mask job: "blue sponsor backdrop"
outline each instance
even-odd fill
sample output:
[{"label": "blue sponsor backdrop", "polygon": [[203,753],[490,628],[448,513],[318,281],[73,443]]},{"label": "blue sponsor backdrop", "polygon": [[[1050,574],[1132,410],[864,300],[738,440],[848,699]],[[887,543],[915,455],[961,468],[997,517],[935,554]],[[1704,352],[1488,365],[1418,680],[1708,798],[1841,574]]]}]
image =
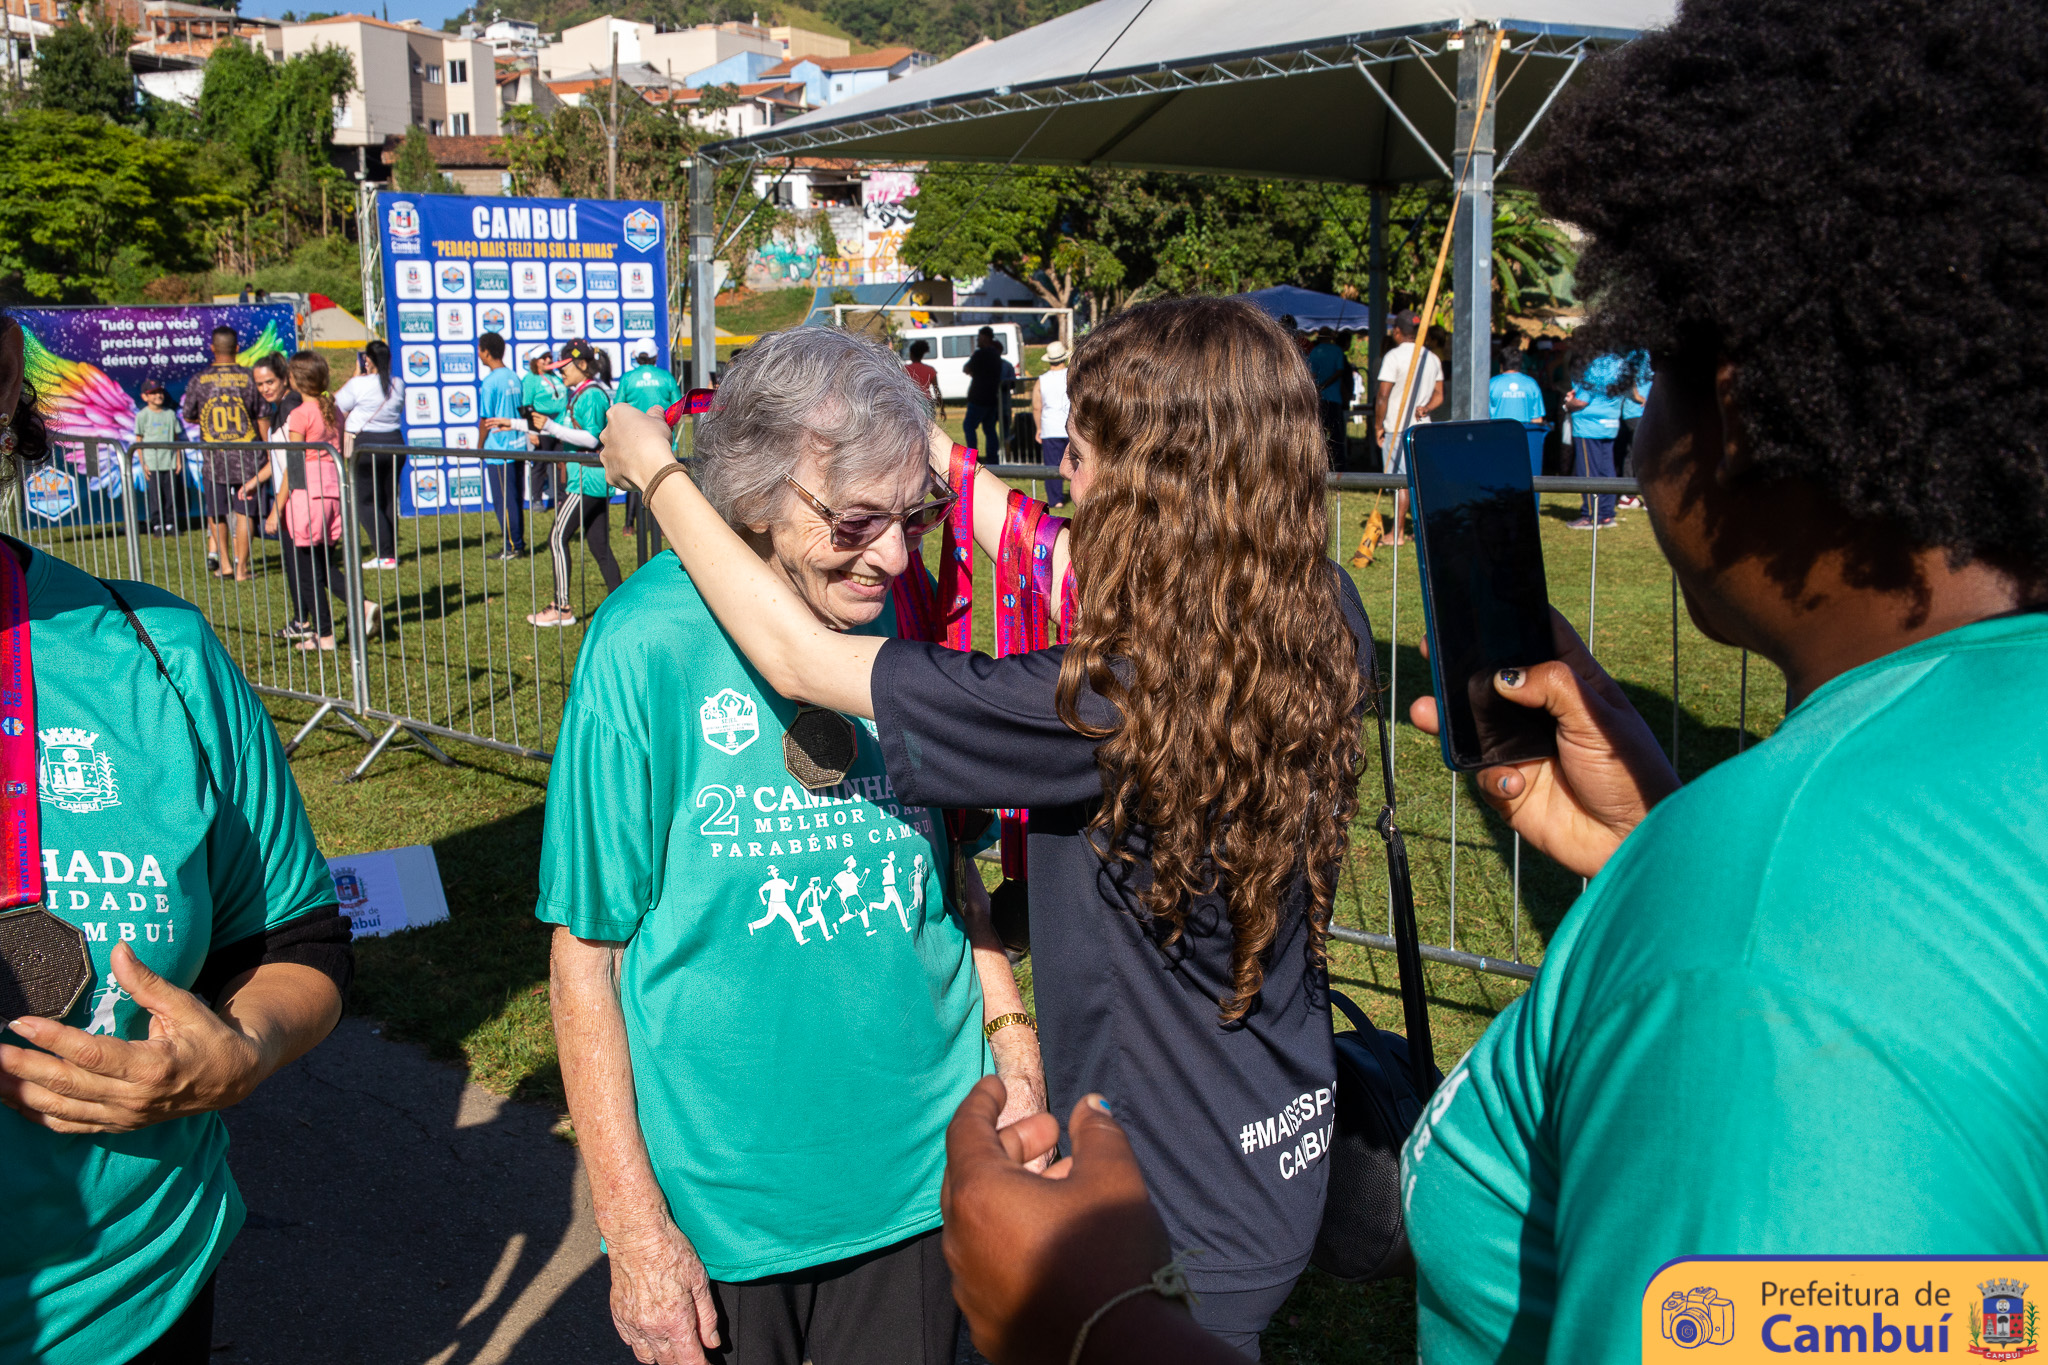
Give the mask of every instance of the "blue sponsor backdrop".
[{"label": "blue sponsor backdrop", "polygon": [[[508,199],[383,192],[377,197],[387,323],[396,377],[405,383],[404,435],[407,444],[470,452],[478,448],[479,367],[475,339],[496,330],[507,341],[508,361],[522,372],[533,351],[582,337],[611,359],[613,377],[624,374],[630,354],[649,347],[665,361],[669,354],[667,230],[662,204],[649,201]],[[452,453],[444,458],[412,457],[399,491],[402,515],[489,506],[479,457]]]}]

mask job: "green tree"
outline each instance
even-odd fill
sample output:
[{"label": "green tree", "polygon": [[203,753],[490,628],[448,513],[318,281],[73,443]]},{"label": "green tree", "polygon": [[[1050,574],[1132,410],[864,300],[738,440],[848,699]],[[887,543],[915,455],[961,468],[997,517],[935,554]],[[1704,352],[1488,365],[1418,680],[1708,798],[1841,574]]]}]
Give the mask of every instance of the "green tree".
[{"label": "green tree", "polygon": [[392,183],[397,189],[412,193],[459,194],[459,187],[440,170],[434,158],[425,131],[417,125],[410,125],[407,129],[394,161],[392,171]]},{"label": "green tree", "polygon": [[136,117],[136,86],[127,61],[127,50],[134,37],[131,29],[109,16],[97,3],[82,12],[83,21],[61,25],[40,44],[33,79],[33,103],[42,109],[127,122]]},{"label": "green tree", "polygon": [[117,262],[127,252],[131,262],[145,260],[160,272],[190,268],[205,261],[195,229],[200,219],[232,210],[232,200],[194,187],[183,145],[148,138],[97,117],[34,109],[0,122],[0,268],[16,291],[34,300],[60,302],[101,302],[118,291]]},{"label": "green tree", "polygon": [[1052,307],[1071,307],[1080,297],[1116,287],[1127,274],[1125,262],[1100,237],[1101,175],[1057,168],[934,165],[920,177],[916,219],[901,245],[902,260],[928,275],[957,279],[976,278],[995,268],[1019,280]]}]

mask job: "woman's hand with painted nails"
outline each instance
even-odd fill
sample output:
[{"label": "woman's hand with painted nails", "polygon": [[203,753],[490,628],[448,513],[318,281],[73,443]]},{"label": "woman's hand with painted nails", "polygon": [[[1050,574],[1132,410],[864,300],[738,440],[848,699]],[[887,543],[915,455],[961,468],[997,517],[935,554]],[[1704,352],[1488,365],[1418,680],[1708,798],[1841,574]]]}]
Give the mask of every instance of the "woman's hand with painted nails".
[{"label": "woman's hand with painted nails", "polygon": [[[1556,720],[1558,757],[1485,769],[1476,775],[1483,796],[1530,844],[1581,876],[1594,876],[1624,839],[1658,803],[1681,783],[1646,723],[1563,617],[1551,612],[1558,659],[1526,668],[1504,670],[1493,680],[1496,691],[1510,702],[1546,711]],[[1410,716],[1418,728],[1435,735],[1439,725],[1434,697],[1425,696],[1411,703]]]}]

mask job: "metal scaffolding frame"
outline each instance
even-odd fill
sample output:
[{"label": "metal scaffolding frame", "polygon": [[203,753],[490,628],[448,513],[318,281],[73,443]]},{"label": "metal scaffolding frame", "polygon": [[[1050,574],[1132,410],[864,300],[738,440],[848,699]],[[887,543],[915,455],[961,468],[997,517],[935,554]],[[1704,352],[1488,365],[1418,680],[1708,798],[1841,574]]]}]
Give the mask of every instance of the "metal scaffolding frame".
[{"label": "metal scaffolding frame", "polygon": [[[1100,140],[1083,157],[1019,153],[1020,163],[1231,173],[1229,168],[1130,160],[1117,155],[1138,128],[1184,92],[1352,72],[1461,197],[1452,264],[1454,363],[1449,398],[1453,418],[1485,414],[1490,376],[1493,190],[1495,177],[1511,161],[1589,55],[1633,39],[1634,30],[1532,23],[1505,19],[1466,26],[1440,24],[1342,36],[1308,44],[1208,55],[1182,63],[1133,67],[964,95],[714,143],[701,151],[692,175],[692,294],[710,281],[710,269],[694,265],[700,241],[707,254],[714,240],[711,202],[717,166],[827,155],[858,159],[983,160],[984,153],[852,151],[850,144],[967,122],[1121,102],[1138,105],[1133,117],[1106,120]],[[1550,70],[1563,67],[1509,149],[1496,163],[1494,125],[1498,102],[1532,59]],[[1394,72],[1412,65],[1426,72],[1454,112],[1451,144],[1439,150],[1392,92]],[[1386,309],[1384,242],[1387,183],[1373,183],[1371,292],[1376,367]],[[1485,54],[1495,31],[1504,33],[1500,72],[1475,141],[1472,126]],[[693,302],[693,349],[701,373],[707,373],[715,336],[707,300],[701,319]],[[1436,64],[1455,65],[1455,85],[1445,80]]]}]

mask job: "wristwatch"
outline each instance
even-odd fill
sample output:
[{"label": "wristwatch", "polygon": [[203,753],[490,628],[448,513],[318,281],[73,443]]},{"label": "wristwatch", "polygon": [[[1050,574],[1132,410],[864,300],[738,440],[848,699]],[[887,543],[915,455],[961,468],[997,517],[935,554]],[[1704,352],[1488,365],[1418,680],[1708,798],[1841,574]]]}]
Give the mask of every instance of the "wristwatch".
[{"label": "wristwatch", "polygon": [[1028,1013],[1020,1012],[1012,1012],[997,1017],[985,1023],[983,1029],[985,1038],[990,1038],[1003,1029],[1013,1025],[1022,1024],[1031,1028],[1035,1034],[1037,1030],[1035,1017]]}]

